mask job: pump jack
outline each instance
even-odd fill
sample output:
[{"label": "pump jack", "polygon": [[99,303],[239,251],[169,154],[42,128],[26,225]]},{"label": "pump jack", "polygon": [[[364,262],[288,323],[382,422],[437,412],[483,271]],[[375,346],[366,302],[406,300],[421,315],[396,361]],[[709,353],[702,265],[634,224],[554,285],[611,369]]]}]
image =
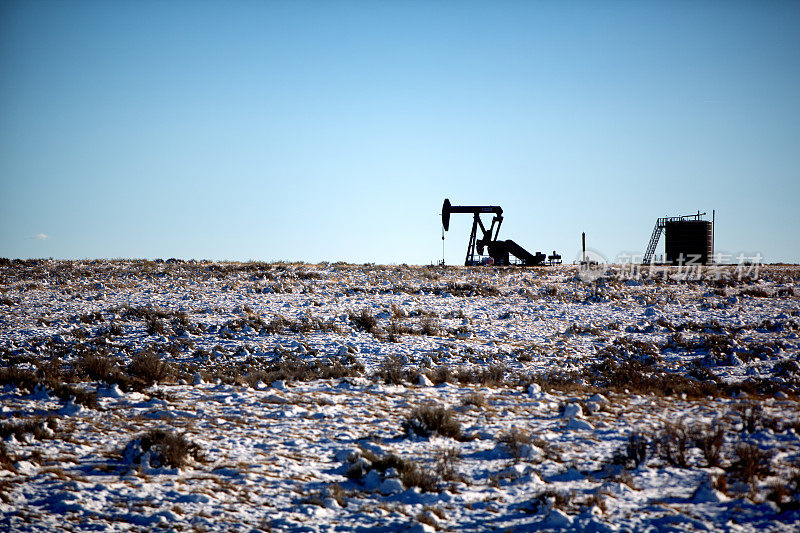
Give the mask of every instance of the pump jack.
[{"label": "pump jack", "polygon": [[[499,206],[452,206],[449,199],[445,199],[442,208],[442,222],[444,231],[449,231],[450,213],[460,213],[473,214],[473,221],[465,261],[465,266],[471,266],[481,264],[480,260],[475,257],[484,254],[484,249],[488,248],[488,255],[492,258],[494,265],[505,266],[511,264],[508,256],[512,255],[520,260],[523,266],[530,266],[541,265],[547,257],[540,252],[532,254],[513,241],[497,239],[503,219],[503,209]],[[490,213],[494,215],[488,230],[479,216],[483,213]],[[480,227],[482,237],[478,237],[477,228]]]}]

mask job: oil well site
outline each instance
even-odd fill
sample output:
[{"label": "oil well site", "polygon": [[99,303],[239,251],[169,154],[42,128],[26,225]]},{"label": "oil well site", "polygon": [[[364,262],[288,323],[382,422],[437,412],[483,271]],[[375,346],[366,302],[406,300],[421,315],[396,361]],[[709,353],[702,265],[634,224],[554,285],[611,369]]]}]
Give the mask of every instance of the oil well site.
[{"label": "oil well site", "polygon": [[[533,254],[512,240],[502,240],[498,238],[503,219],[503,210],[501,206],[487,205],[453,206],[449,199],[444,199],[441,211],[443,243],[450,224],[451,214],[472,214],[473,218],[464,266],[488,265],[525,267],[562,264],[562,257],[554,250],[550,256],[538,251]],[[658,218],[645,252],[641,256],[641,265],[686,267],[712,264],[729,262],[732,256],[716,261],[714,249],[714,224],[715,212],[712,212],[712,221],[702,219],[706,214],[699,211],[695,214]],[[585,266],[592,261],[586,255],[586,234],[582,233],[582,253],[577,263]],[[657,258],[655,253],[663,232],[665,236],[664,253]],[[488,230],[482,218],[481,214],[488,214],[492,217]],[[443,267],[445,263],[443,258],[439,263]],[[637,259],[635,254],[628,259]]]},{"label": "oil well site", "polygon": [[[514,241],[497,239],[503,210],[495,206],[454,206],[445,200],[442,213],[443,231],[450,215],[473,215],[465,266],[426,266],[187,261],[85,260],[4,260],[0,266],[0,398],[0,524],[5,531],[488,531],[786,531],[800,527],[800,305],[797,266],[707,265],[690,273],[675,266],[607,265],[589,280],[580,274],[587,264],[562,264],[557,254],[533,253]],[[695,218],[658,221],[651,243],[665,231],[667,261],[683,253],[710,254],[708,226]]]},{"label": "oil well site", "polygon": [[101,532],[245,533],[800,532],[800,238],[800,2],[435,0],[193,1],[6,0],[0,3],[0,533]]}]

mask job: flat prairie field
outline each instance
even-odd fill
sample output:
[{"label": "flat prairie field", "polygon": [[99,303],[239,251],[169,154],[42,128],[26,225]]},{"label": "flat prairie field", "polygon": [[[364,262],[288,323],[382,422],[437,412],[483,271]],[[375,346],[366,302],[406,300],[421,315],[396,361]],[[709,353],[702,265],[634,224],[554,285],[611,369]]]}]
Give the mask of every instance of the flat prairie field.
[{"label": "flat prairie field", "polygon": [[80,260],[3,260],[0,266],[0,527],[4,531],[775,531],[800,531],[800,266],[623,267],[618,264],[589,271],[570,266],[515,268],[188,261]]}]

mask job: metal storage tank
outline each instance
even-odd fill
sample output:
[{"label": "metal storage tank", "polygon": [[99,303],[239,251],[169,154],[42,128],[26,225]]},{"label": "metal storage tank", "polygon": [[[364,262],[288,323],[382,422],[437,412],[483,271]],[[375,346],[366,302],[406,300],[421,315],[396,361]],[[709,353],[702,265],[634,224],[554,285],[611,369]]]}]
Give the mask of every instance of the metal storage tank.
[{"label": "metal storage tank", "polygon": [[681,259],[684,265],[699,255],[699,259],[694,260],[692,264],[709,264],[713,258],[713,242],[712,225],[711,221],[695,220],[679,220],[675,221],[666,221],[665,226],[665,258],[667,263],[678,264]]}]

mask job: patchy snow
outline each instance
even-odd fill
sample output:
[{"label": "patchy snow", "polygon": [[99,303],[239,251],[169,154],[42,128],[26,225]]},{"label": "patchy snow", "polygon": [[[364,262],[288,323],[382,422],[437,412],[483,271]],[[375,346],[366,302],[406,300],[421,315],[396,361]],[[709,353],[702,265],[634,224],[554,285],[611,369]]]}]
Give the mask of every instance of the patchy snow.
[{"label": "patchy snow", "polygon": [[[1,362],[0,526],[7,531],[189,529],[222,531],[441,530],[691,530],[781,531],[800,528],[800,459],[799,268],[763,267],[759,279],[687,279],[666,268],[625,280],[608,275],[588,285],[572,267],[520,269],[138,261],[18,261],[1,264],[0,347]],[[434,430],[426,437],[406,430],[413,409],[429,409]]]}]

